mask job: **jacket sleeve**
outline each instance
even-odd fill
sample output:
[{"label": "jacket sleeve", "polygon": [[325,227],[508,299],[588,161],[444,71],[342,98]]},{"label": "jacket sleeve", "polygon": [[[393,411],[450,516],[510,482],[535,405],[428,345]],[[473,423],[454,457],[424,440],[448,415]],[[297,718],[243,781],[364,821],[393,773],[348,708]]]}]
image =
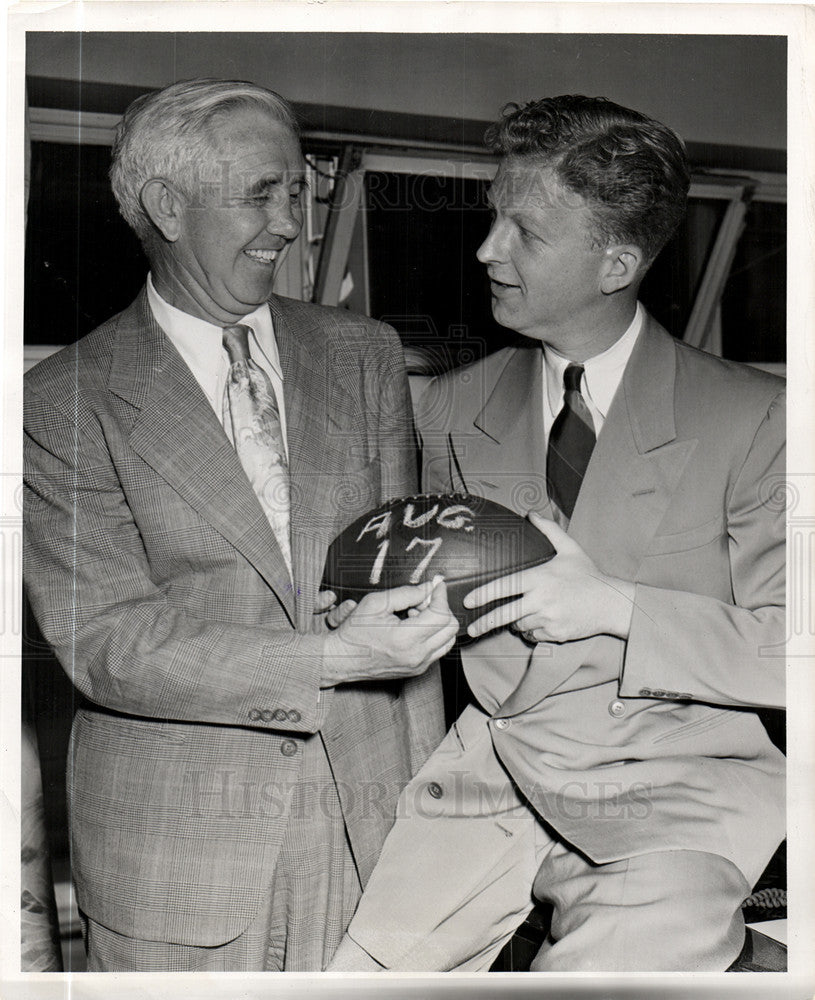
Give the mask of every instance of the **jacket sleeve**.
[{"label": "jacket sleeve", "polygon": [[785,702],[785,507],[778,499],[778,490],[783,487],[785,468],[785,410],[783,393],[774,399],[760,424],[725,505],[732,595],[732,604],[701,595],[638,584],[619,688],[621,696],[695,700],[728,706],[783,707]]},{"label": "jacket sleeve", "polygon": [[[206,593],[201,593],[200,609],[170,598],[170,589],[152,566],[142,537],[154,527],[139,522],[129,504],[103,426],[86,394],[72,392],[68,404],[47,384],[43,391],[29,380],[25,396],[25,565],[27,589],[41,628],[74,684],[90,700],[115,711],[167,720],[207,722],[310,733],[322,728],[332,691],[321,691],[324,637],[294,630],[282,616],[266,625],[206,616]],[[362,369],[358,399],[369,428],[376,428],[374,445],[381,465],[382,498],[413,492],[416,487],[415,443],[406,376],[398,337],[390,328],[382,327],[364,337],[365,348],[356,340],[345,345],[347,362]],[[247,581],[239,564],[212,569],[233,575],[235,592]],[[160,532],[172,542],[172,523],[161,523]],[[161,520],[160,500],[155,498],[156,518]],[[427,691],[430,680],[412,685]],[[246,600],[257,602],[256,587]]]},{"label": "jacket sleeve", "polygon": [[184,720],[313,732],[321,726],[324,705],[319,693],[324,639],[320,636],[295,632],[291,627],[279,628],[217,621],[171,604],[166,587],[156,581],[142,540],[142,529],[132,514],[98,420],[80,397],[72,410],[58,400],[42,398],[31,385],[27,387],[24,451],[25,578],[31,602],[42,630],[75,686],[90,700],[115,711],[168,720]]}]

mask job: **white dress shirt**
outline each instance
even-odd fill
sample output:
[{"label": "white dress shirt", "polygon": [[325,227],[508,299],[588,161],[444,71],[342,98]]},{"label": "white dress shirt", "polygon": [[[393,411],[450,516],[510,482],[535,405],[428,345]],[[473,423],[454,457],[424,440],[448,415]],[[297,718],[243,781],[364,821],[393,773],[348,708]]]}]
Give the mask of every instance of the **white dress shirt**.
[{"label": "white dress shirt", "polygon": [[[638,301],[633,320],[621,337],[605,351],[583,362],[584,372],[581,383],[581,391],[592,417],[596,436],[600,432],[643,324],[643,308]],[[563,381],[564,371],[571,361],[544,344],[543,413],[544,437],[547,444],[550,431],[556,417],[562,407],[564,394]]]},{"label": "white dress shirt", "polygon": [[[232,440],[231,424],[223,421],[223,401],[229,362],[228,356],[222,342],[223,328],[193,316],[171,305],[159,295],[154,286],[149,274],[146,285],[149,305],[156,321],[176,348],[200,386],[228,437]],[[287,428],[282,370],[269,307],[265,303],[236,322],[250,327],[252,334],[249,338],[250,357],[270,378],[277,400],[284,441],[288,458]]]}]

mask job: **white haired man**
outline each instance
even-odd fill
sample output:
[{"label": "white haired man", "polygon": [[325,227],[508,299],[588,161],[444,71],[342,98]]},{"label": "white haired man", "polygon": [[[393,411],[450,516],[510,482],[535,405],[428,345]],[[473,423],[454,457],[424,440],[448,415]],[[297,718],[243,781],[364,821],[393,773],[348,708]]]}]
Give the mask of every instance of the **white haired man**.
[{"label": "white haired man", "polygon": [[[396,796],[441,737],[441,704],[433,662],[451,646],[456,629],[443,588],[407,587],[369,598],[328,622],[318,590],[325,550],[337,531],[382,499],[415,489],[411,418],[399,344],[392,330],[365,318],[270,295],[275,269],[300,230],[304,167],[293,116],[284,100],[264,88],[243,82],[200,80],[176,84],[133,102],[121,122],[113,150],[112,185],[122,213],[141,240],[151,264],[146,285],[132,306],[30,372],[26,387],[26,579],[38,622],[85,701],[74,719],[69,771],[73,877],[86,932],[89,970],[320,970],[331,959],[393,819]],[[394,613],[425,603],[404,621]]]}]

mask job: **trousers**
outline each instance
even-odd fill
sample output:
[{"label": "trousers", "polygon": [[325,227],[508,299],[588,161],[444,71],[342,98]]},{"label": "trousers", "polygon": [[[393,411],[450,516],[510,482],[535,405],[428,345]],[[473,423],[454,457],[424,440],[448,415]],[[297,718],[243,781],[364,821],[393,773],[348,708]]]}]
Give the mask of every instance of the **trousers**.
[{"label": "trousers", "polygon": [[723,856],[697,851],[658,851],[607,864],[595,864],[563,840],[529,807],[494,753],[485,713],[470,705],[402,794],[395,822],[348,931],[352,940],[387,969],[406,971],[486,971],[538,900],[553,905],[552,929],[532,965],[534,971],[724,971],[739,953],[745,934],[739,905],[751,889],[738,868]]}]

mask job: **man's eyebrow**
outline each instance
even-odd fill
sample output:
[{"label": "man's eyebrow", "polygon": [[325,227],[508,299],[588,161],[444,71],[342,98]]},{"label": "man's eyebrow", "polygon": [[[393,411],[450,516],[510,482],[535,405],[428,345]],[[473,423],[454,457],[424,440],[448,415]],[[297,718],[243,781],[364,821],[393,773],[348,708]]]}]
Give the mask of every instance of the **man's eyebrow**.
[{"label": "man's eyebrow", "polygon": [[289,186],[296,186],[303,190],[307,185],[307,181],[304,173],[299,172],[288,174],[285,172],[268,174],[261,177],[256,180],[247,187],[246,193],[250,195],[261,194],[282,183],[288,183]]}]

